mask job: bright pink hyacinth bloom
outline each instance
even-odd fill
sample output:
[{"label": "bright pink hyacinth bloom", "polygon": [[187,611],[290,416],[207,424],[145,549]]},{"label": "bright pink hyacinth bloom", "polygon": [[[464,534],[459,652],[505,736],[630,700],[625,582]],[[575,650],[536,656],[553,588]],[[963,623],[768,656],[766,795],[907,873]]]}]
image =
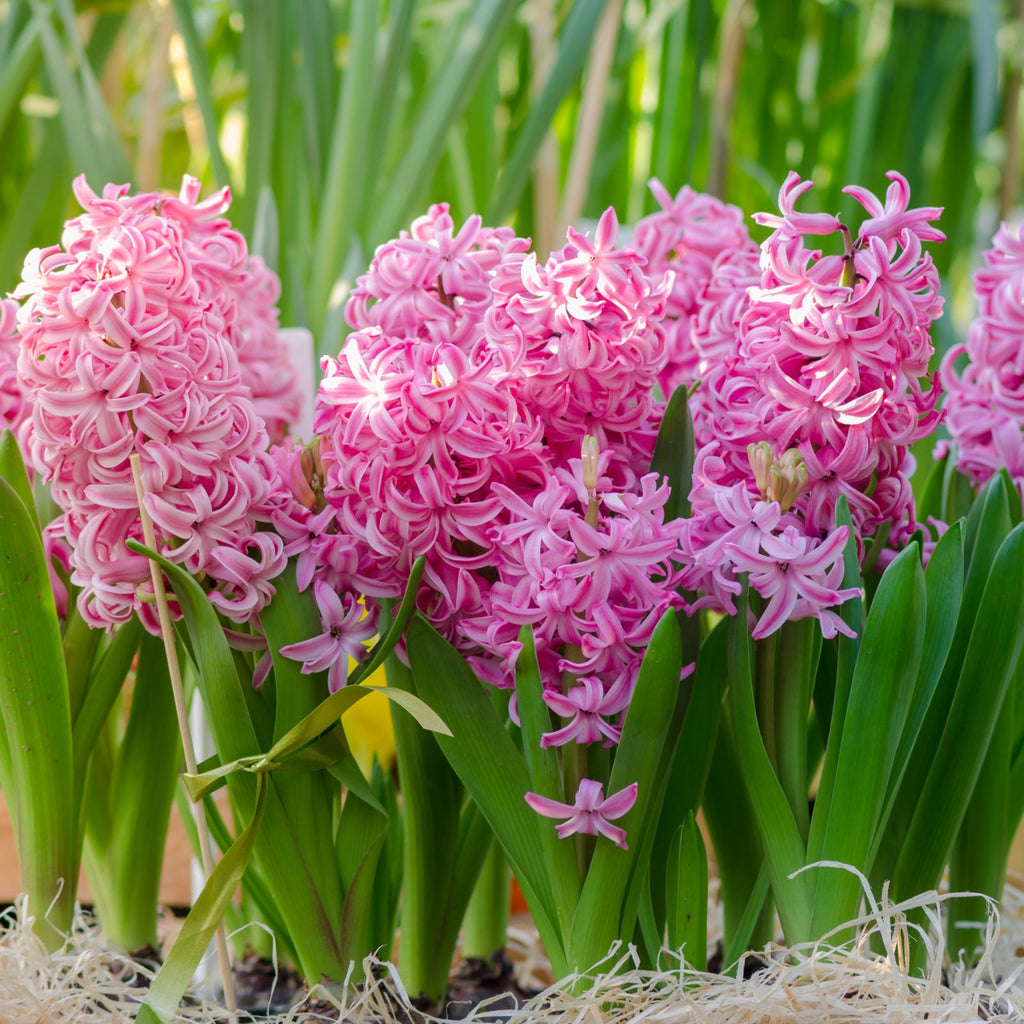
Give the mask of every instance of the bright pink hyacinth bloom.
[{"label": "bright pink hyacinth bloom", "polygon": [[694,320],[702,304],[704,290],[712,280],[715,263],[720,255],[732,260],[746,255],[756,266],[757,246],[750,238],[741,209],[684,185],[673,198],[656,178],[648,184],[662,209],[638,221],[633,241],[638,251],[647,258],[646,273],[656,279],[669,270],[674,276],[666,308],[665,325],[667,361],[658,378],[663,393],[668,397],[678,385],[692,386],[703,372],[701,351],[693,338]]},{"label": "bright pink hyacinth bloom", "polygon": [[610,455],[608,473],[615,487],[631,491],[649,466],[662,408],[654,396],[655,385],[668,360],[663,323],[672,280],[671,272],[654,281],[646,272],[646,259],[634,247],[617,245],[618,222],[612,207],[601,216],[592,238],[569,228],[567,244],[542,264],[534,254],[511,253],[496,270],[491,286],[493,299],[484,320],[487,342],[510,370],[512,387],[533,416],[544,423],[544,439],[555,465],[562,465],[578,454],[581,437],[591,434]]},{"label": "bright pink hyacinth bloom", "polygon": [[[1005,466],[1019,489],[1024,494],[1024,300],[1024,229],[1003,224],[995,235],[992,249],[984,253],[985,264],[973,275],[977,314],[969,329],[966,343],[953,346],[943,360],[942,371],[948,392],[945,403],[946,425],[952,437],[957,468],[980,485]],[[950,445],[941,442],[935,453],[939,457]]]},{"label": "bright pink hyacinth bloom", "polygon": [[[937,274],[921,243],[944,237],[931,223],[941,212],[935,208],[910,209],[907,182],[893,171],[884,204],[862,188],[846,189],[869,213],[854,238],[833,214],[799,212],[795,204],[812,186],[790,173],[779,194],[780,214],[759,214],[754,219],[774,230],[761,246],[760,269],[756,273],[744,254],[720,255],[694,318],[693,340],[702,360],[701,382],[691,403],[698,449],[686,544],[694,563],[686,585],[705,592],[703,603],[732,611],[737,571],[752,571],[751,583],[772,608],[757,626],[762,636],[789,617],[818,616],[826,633],[840,627],[826,605],[836,600],[840,546],[834,529],[836,504],[842,495],[850,508],[858,546],[886,522],[893,540],[904,540],[916,527],[909,477],[913,467],[909,446],[932,431],[940,417],[938,380],[926,375],[933,350],[928,331],[943,307]],[[765,531],[767,494],[753,480],[748,447],[765,443],[774,460],[797,459],[807,473],[791,508],[779,509],[777,522]],[[818,581],[800,596],[768,566],[786,561],[773,550],[780,544],[815,566]],[[808,247],[805,236],[838,233],[845,252],[832,256]]]},{"label": "bright pink hyacinth bloom", "polygon": [[585,778],[580,780],[572,806],[528,791],[524,798],[533,810],[546,817],[567,819],[556,827],[557,836],[564,839],[575,833],[605,836],[622,849],[628,849],[626,830],[608,823],[627,814],[635,804],[639,787],[636,782],[605,798],[603,785],[597,781]]},{"label": "bright pink hyacinth bloom", "polygon": [[247,335],[256,306],[244,311],[250,271],[244,242],[219,215],[227,203],[227,192],[199,204],[195,179],[185,179],[181,199],[153,194],[129,195],[127,186],[109,186],[97,197],[80,176],[73,189],[85,212],[65,225],[61,245],[30,252],[16,296],[24,300],[18,314],[21,351],[17,371],[33,408],[28,444],[34,466],[65,513],[51,529],[67,538],[72,582],[80,588],[78,607],[89,624],[110,627],[138,613],[149,629],[157,631],[147,560],[126,548],[125,540],[142,538],[129,460],[133,453],[141,459],[147,510],[154,520],[164,555],[207,579],[212,603],[236,622],[248,621],[268,601],[285,560],[281,538],[265,530],[277,481],[265,424],[257,411],[252,390],[243,383],[237,347]]}]

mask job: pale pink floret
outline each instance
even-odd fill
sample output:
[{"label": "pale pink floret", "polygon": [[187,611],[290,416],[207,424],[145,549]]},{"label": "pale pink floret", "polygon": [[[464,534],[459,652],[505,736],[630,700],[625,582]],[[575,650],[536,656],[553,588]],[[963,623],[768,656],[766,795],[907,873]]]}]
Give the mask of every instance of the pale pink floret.
[{"label": "pale pink floret", "polygon": [[10,429],[17,437],[23,423],[29,418],[30,410],[25,398],[24,390],[17,377],[17,363],[19,348],[19,341],[17,331],[17,302],[9,299],[0,299],[0,428]]},{"label": "pale pink floret", "polygon": [[573,834],[603,835],[623,849],[628,849],[626,830],[608,823],[627,814],[635,804],[638,790],[637,782],[632,784],[605,799],[603,785],[597,781],[585,778],[580,781],[572,806],[528,791],[524,798],[533,810],[546,817],[567,819],[556,827],[557,836],[564,839]]},{"label": "pale pink floret", "polygon": [[726,547],[737,569],[749,573],[750,586],[769,602],[752,632],[754,640],[761,639],[778,630],[785,621],[814,616],[818,618],[825,638],[832,638],[838,631],[850,636],[856,635],[830,607],[859,595],[859,588],[840,588],[843,572],[842,553],[848,534],[847,526],[836,528],[822,543],[803,536],[795,526],[787,526],[779,536],[764,535],[760,540],[762,552],[756,553],[734,544]]}]

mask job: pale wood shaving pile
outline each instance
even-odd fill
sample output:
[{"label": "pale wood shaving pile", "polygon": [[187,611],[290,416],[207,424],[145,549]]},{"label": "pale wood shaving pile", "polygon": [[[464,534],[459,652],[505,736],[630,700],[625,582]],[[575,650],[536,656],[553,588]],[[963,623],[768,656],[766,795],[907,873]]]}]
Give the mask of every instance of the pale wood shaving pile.
[{"label": "pale wood shaving pile", "polygon": [[[793,949],[772,945],[758,954],[767,966],[749,979],[693,971],[677,956],[666,955],[664,971],[640,970],[634,949],[617,948],[598,970],[552,984],[518,1011],[490,1010],[484,1003],[471,1014],[469,1021],[499,1020],[508,1024],[772,1024],[872,1024],[878,1022],[1024,1021],[1024,889],[1016,878],[1007,884],[1002,917],[993,911],[986,924],[988,941],[980,963],[971,967],[949,961],[941,933],[942,906],[956,895],[933,893],[896,905],[867,895],[865,915],[854,923],[859,936],[854,945],[836,949],[825,942]],[[110,951],[93,920],[81,914],[62,950],[49,955],[31,933],[30,919],[15,910],[0,918],[0,1024],[60,1024],[83,1021],[108,1024],[134,1021],[140,991],[131,981],[151,977],[151,970]],[[368,960],[377,980],[363,989],[342,994],[316,990],[310,998],[324,1001],[313,1011],[308,1003],[280,1016],[259,1018],[278,1024],[304,1024],[340,1018],[353,1024],[380,1024],[408,1020],[409,998],[393,965]],[[510,946],[520,984],[538,986],[552,977],[533,933],[523,928],[510,930]],[[908,911],[921,908],[928,918],[928,967],[923,977],[911,976],[907,967]],[[229,1016],[221,1005],[200,1001],[179,1011],[177,1022],[252,1021],[243,1011]],[[413,1013],[414,1019],[430,1024],[438,1020]]]}]

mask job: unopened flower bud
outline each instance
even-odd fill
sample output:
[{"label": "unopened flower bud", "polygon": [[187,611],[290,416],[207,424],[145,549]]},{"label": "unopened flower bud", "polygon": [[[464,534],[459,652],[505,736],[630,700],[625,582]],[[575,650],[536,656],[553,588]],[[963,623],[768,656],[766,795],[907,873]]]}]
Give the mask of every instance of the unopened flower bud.
[{"label": "unopened flower bud", "polygon": [[583,483],[588,493],[592,496],[597,486],[599,474],[598,464],[599,460],[599,444],[597,438],[591,435],[585,435],[582,442],[581,457],[583,469]]},{"label": "unopened flower bud", "polygon": [[769,472],[773,462],[774,454],[771,444],[765,441],[750,443],[747,448],[748,460],[754,475],[756,486],[763,499],[772,500],[768,497],[769,479]]},{"label": "unopened flower bud", "polygon": [[597,438],[591,435],[585,435],[582,442],[581,457],[583,473],[583,482],[589,498],[588,505],[585,515],[585,521],[591,526],[596,527],[599,515],[600,500],[597,496],[596,492],[599,476],[599,458],[600,450]]},{"label": "unopened flower bud", "polygon": [[806,467],[798,449],[788,450],[770,466],[767,499],[778,502],[783,511],[788,510],[794,503],[806,487],[808,476]]}]

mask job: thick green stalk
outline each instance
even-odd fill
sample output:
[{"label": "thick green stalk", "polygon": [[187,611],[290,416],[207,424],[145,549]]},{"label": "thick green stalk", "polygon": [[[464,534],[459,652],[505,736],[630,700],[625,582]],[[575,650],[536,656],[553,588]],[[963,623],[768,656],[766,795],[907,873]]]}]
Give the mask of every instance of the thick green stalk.
[{"label": "thick green stalk", "polygon": [[774,725],[776,744],[776,768],[780,782],[789,802],[802,837],[806,841],[809,829],[808,735],[811,694],[820,648],[820,631],[814,618],[785,623],[779,634],[776,651]]},{"label": "thick green stalk", "polygon": [[[392,712],[404,820],[400,966],[404,984],[411,996],[439,1002],[446,990],[452,950],[440,948],[443,944],[437,942],[437,931],[453,892],[453,872],[461,786],[433,737],[420,727],[410,715],[393,705]],[[412,674],[393,656],[389,656],[386,669],[388,686],[414,692]]]},{"label": "thick green stalk", "polygon": [[507,859],[497,842],[493,839],[471,895],[464,918],[462,951],[465,957],[490,961],[494,955],[505,948],[509,914],[510,873]]},{"label": "thick green stalk", "polygon": [[127,727],[118,751],[111,795],[112,827],[108,846],[91,851],[90,881],[96,882],[101,873],[108,896],[99,914],[106,936],[119,947],[132,951],[157,945],[157,910],[159,885],[171,805],[176,787],[180,748],[168,671],[159,640],[147,634],[143,641]]}]

